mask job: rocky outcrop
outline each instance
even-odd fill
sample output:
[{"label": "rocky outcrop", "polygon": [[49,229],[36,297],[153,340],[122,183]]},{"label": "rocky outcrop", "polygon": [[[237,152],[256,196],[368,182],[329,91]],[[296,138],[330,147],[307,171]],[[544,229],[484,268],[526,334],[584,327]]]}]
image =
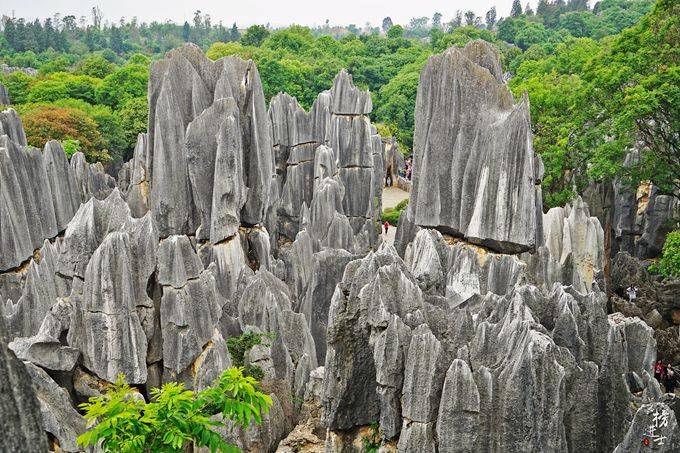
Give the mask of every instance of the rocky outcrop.
[{"label": "rocky outcrop", "polygon": [[497,75],[495,69],[500,66],[498,53],[490,44],[474,40],[463,49],[451,48],[442,54],[431,57],[421,74],[416,103],[416,115],[414,139],[414,181],[407,213],[410,221],[419,226],[433,228],[504,253],[516,253],[534,249],[540,239],[536,237],[537,226],[541,221],[537,207],[537,182],[532,145],[528,100],[525,96],[516,106],[510,91]]},{"label": "rocky outcrop", "polygon": [[41,413],[41,407],[29,374],[24,365],[7,346],[9,340],[3,317],[0,315],[0,412],[2,416],[0,423],[0,450],[7,451],[19,451],[42,452],[48,451],[47,439]]},{"label": "rocky outcrop", "polygon": [[61,145],[53,141],[47,143],[44,152],[26,145],[21,124],[13,109],[0,114],[1,133],[8,134],[0,136],[0,177],[3,181],[2,190],[2,201],[0,206],[1,230],[0,238],[3,254],[0,260],[0,270],[5,271],[17,267],[34,254],[34,250],[38,249],[45,239],[52,238],[65,229],[80,204],[80,198],[75,187],[75,179]]},{"label": "rocky outcrop", "polygon": [[0,105],[10,105],[11,103],[8,91],[6,87],[2,84],[0,82]]},{"label": "rocky outcrop", "polygon": [[[335,209],[340,216],[334,220],[329,207],[321,228],[327,230],[332,226],[332,233],[348,233],[347,222],[351,227],[352,235],[359,235],[358,244],[364,250],[377,245],[378,237],[375,226],[380,216],[380,191],[382,187],[382,172],[377,170],[383,168],[382,141],[367,117],[372,107],[369,93],[355,87],[349,74],[343,70],[336,76],[331,90],[320,93],[309,112],[305,112],[296,99],[283,92],[274,97],[270,105],[269,115],[271,120],[278,186],[281,197],[277,208],[279,234],[293,241],[302,227],[303,206],[311,207],[314,213],[315,199],[329,195],[322,192],[328,189],[328,178],[333,180],[332,184],[341,186],[333,191],[340,191],[340,203]],[[318,239],[323,242],[326,232]]]},{"label": "rocky outcrop", "polygon": [[405,165],[403,155],[399,149],[398,144],[395,137],[391,137],[386,141],[384,143],[384,150],[383,154],[384,158],[384,181],[386,186],[389,178],[390,185],[393,186],[398,184],[398,179],[400,176],[400,170],[404,169]]},{"label": "rocky outcrop", "polygon": [[[398,451],[449,449],[452,444],[469,446],[461,451],[567,451],[571,443],[580,439],[582,451],[604,451],[614,448],[627,430],[631,394],[625,376],[649,376],[657,348],[651,329],[641,321],[620,316],[607,319],[604,309],[605,295],[593,291],[585,295],[557,283],[549,292],[522,284],[524,273],[491,273],[494,284],[480,286],[461,303],[451,297],[425,293],[421,288],[432,289],[428,280],[417,280],[389,245],[359,261],[350,262],[334,295],[329,318],[323,399],[326,426],[333,430],[347,430],[379,419],[384,438],[398,438]],[[481,268],[470,268],[469,273],[485,275]],[[485,259],[477,248],[474,260]],[[511,275],[503,284],[498,275]],[[653,381],[648,379],[642,388],[649,388]],[[454,253],[457,246],[443,245]],[[493,264],[500,257],[487,256]]]},{"label": "rocky outcrop", "polygon": [[[667,400],[651,375],[657,347],[652,329],[639,317],[606,313],[607,299],[598,282],[603,263],[603,231],[580,200],[540,216],[542,164],[532,151],[526,99],[517,106],[502,81],[498,56],[487,44],[477,42],[432,58],[422,74],[418,98],[414,200],[398,224],[398,250],[381,242],[376,229],[386,165],[382,140],[368,118],[372,107],[369,93],[356,88],[344,70],[306,113],[290,95],[278,94],[265,114],[263,89],[255,65],[233,57],[211,62],[193,44],[177,49],[152,66],[149,91],[150,121],[148,134],[140,134],[133,158],[118,174],[118,185],[78,154],[69,163],[57,143],[50,143],[42,153],[27,146],[14,111],[2,112],[2,212],[17,215],[22,224],[9,224],[0,216],[0,241],[8,258],[0,269],[0,372],[11,385],[0,397],[3,412],[24,425],[1,423],[14,451],[31,444],[41,451],[46,432],[55,449],[76,451],[75,437],[86,428],[74,405],[101,394],[120,372],[146,398],[166,381],[180,381],[193,390],[206,389],[228,366],[243,366],[259,377],[260,388],[273,399],[269,414],[245,427],[227,421],[220,433],[244,451],[304,450],[351,451],[370,441],[387,451],[608,451],[629,446],[648,416],[632,409]],[[664,321],[672,310],[660,305],[642,317]],[[28,373],[5,347],[6,342],[26,364]],[[243,333],[258,340],[243,348]]]},{"label": "rocky outcrop", "polygon": [[[680,220],[680,202],[677,197],[660,194],[657,187],[650,183],[644,181],[640,183],[636,190],[628,186],[624,182],[616,181],[613,185],[614,191],[613,221],[612,225],[615,251],[626,251],[632,255],[641,258],[652,258],[658,256],[662,249],[667,233],[678,227]],[[640,158],[640,150],[634,149],[625,157],[624,166],[634,165]]]},{"label": "rocky outcrop", "polygon": [[556,282],[572,285],[577,290],[581,292],[588,292],[599,275],[604,269],[604,232],[599,221],[596,217],[590,217],[588,207],[578,196],[572,203],[565,206],[553,208],[543,215],[543,233],[542,244],[534,254],[525,254],[524,258],[529,264],[531,274],[535,276],[536,282],[545,288],[549,288]]},{"label": "rocky outcrop", "polygon": [[270,202],[271,179],[274,172],[271,140],[261,83],[257,69],[251,60],[247,62],[235,57],[224,58],[212,63],[196,45],[186,45],[169,53],[165,59],[154,63],[151,68],[149,87],[149,122],[146,179],[149,183],[149,205],[162,238],[174,234],[196,234],[199,239],[209,239],[214,243],[233,233],[234,226],[241,222],[252,225],[263,222],[266,209]]},{"label": "rocky outcrop", "polygon": [[662,452],[670,452],[680,450],[680,433],[675,415],[671,409],[666,405],[662,403],[647,404],[638,409],[630,427],[623,441],[618,445],[614,451],[616,453],[633,452],[643,452],[646,450],[650,450]]}]

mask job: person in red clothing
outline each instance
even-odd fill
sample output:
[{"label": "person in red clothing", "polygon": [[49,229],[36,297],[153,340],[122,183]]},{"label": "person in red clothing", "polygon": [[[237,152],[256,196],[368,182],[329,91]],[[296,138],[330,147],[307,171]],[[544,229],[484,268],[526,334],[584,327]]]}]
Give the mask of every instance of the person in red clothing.
[{"label": "person in red clothing", "polygon": [[654,376],[659,383],[663,383],[664,382],[665,374],[665,369],[666,369],[662,361],[662,360],[659,359],[656,363],[654,369]]},{"label": "person in red clothing", "polygon": [[387,221],[385,221],[383,227],[384,225],[384,233],[387,234],[388,232],[389,226],[389,222]]}]

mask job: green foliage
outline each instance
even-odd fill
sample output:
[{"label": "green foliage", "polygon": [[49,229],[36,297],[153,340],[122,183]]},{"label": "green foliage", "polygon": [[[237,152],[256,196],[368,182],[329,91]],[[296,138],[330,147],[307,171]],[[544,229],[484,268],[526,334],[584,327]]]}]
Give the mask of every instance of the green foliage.
[{"label": "green foliage", "polygon": [[676,229],[666,236],[666,240],[663,247],[661,256],[657,264],[649,267],[651,271],[656,272],[667,277],[680,277],[680,229]]},{"label": "green foliage", "polygon": [[218,414],[246,428],[251,422],[261,423],[262,415],[268,413],[272,401],[269,396],[260,392],[255,378],[244,376],[240,368],[231,368],[224,371],[213,386],[199,392],[186,390],[183,383],[170,382],[157,389],[151,390],[152,402],[146,403],[125,381],[124,376],[120,375],[116,383],[103,395],[80,405],[89,423],[96,425],[77,438],[79,445],[90,448],[100,444],[105,452],[183,452],[188,446],[207,447],[212,451],[239,452],[238,448],[225,442],[215,429],[226,425],[212,416]]},{"label": "green foliage", "polygon": [[104,78],[115,70],[116,66],[115,64],[110,62],[102,56],[97,54],[87,56],[79,62],[74,71],[77,74],[85,75],[100,79]]},{"label": "green foliage", "polygon": [[395,207],[396,210],[402,211],[406,209],[408,205],[409,201],[409,199],[408,198],[399,202]]},{"label": "green foliage", "polygon": [[50,140],[64,141],[68,139],[77,140],[80,144],[82,150],[89,161],[109,161],[110,156],[95,121],[83,111],[74,108],[64,107],[57,107],[50,104],[33,106],[29,109],[19,109],[18,113],[20,114],[27,138],[28,144],[35,147],[42,148]]},{"label": "green foliage", "polygon": [[7,89],[10,94],[12,104],[21,104],[28,101],[30,87],[35,79],[21,71],[17,71],[5,76],[0,80]]},{"label": "green foliage", "polygon": [[371,425],[369,434],[361,436],[361,441],[364,453],[377,453],[381,445],[381,439],[380,430],[378,422],[373,422]]},{"label": "green foliage", "polygon": [[405,211],[408,205],[408,198],[400,202],[394,207],[387,208],[383,210],[381,218],[382,222],[387,221],[391,225],[397,226],[400,215]]},{"label": "green foliage", "polygon": [[276,336],[272,333],[263,333],[247,332],[237,337],[231,337],[227,339],[227,347],[231,356],[235,366],[242,367],[243,373],[247,376],[251,376],[256,379],[262,379],[263,375],[262,371],[258,366],[250,364],[245,365],[245,354],[254,346],[262,344],[263,339],[268,339],[273,340]]},{"label": "green foliage", "polygon": [[260,46],[265,39],[269,36],[269,30],[265,27],[261,25],[251,25],[246,31],[241,38],[241,43],[246,46]]},{"label": "green foliage", "polygon": [[97,102],[118,109],[126,102],[131,99],[145,96],[147,92],[147,88],[149,73],[148,66],[139,64],[129,64],[117,69],[112,73],[104,78],[101,84],[96,91]]},{"label": "green foliage", "polygon": [[69,158],[74,154],[79,151],[81,147],[80,144],[79,140],[69,138],[64,140],[61,143],[64,150],[66,154]]},{"label": "green foliage", "polygon": [[117,121],[120,127],[122,135],[123,149],[133,149],[136,145],[138,134],[146,132],[148,124],[148,102],[146,97],[138,97],[127,100],[117,112],[116,110]]}]

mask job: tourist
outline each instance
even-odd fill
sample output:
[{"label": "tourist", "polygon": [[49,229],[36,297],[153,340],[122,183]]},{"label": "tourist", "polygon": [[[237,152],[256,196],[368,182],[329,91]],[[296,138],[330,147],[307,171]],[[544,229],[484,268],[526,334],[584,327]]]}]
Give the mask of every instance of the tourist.
[{"label": "tourist", "polygon": [[673,369],[671,364],[667,364],[666,373],[665,385],[667,393],[674,393],[677,386],[677,376]]},{"label": "tourist", "polygon": [[665,376],[665,369],[666,369],[662,361],[662,360],[659,359],[656,363],[654,369],[654,376],[656,380],[660,383],[663,383]]},{"label": "tourist", "polygon": [[392,185],[392,175],[390,171],[389,170],[385,178],[385,187],[391,187]]},{"label": "tourist", "polygon": [[639,290],[634,285],[630,285],[626,290],[630,303],[631,302],[636,299],[637,290]]},{"label": "tourist", "polygon": [[383,227],[384,225],[384,231],[385,235],[387,235],[389,227],[389,222],[387,221],[385,221]]}]

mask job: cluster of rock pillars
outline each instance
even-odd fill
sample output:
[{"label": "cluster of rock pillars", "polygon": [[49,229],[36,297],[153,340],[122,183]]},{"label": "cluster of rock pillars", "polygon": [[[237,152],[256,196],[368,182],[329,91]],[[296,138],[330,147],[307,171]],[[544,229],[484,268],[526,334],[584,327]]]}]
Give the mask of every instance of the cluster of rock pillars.
[{"label": "cluster of rock pillars", "polygon": [[[246,451],[359,451],[361,434],[376,422],[383,452],[629,452],[651,445],[657,451],[679,451],[680,435],[674,408],[650,374],[658,353],[653,329],[641,319],[608,313],[602,277],[606,252],[604,229],[583,200],[542,213],[542,162],[533,151],[528,98],[516,102],[503,81],[498,53],[486,42],[476,41],[431,57],[420,76],[415,115],[413,182],[410,203],[399,222],[395,247],[380,242],[381,192],[385,175],[385,144],[370,121],[371,97],[341,70],[329,91],[321,92],[308,113],[285,92],[270,99],[268,111],[256,65],[232,56],[212,62],[193,44],[175,50],[150,67],[148,133],[140,135],[133,156],[115,180],[78,153],[69,160],[58,142],[49,142],[43,151],[28,147],[19,117],[11,108],[0,115],[0,451],[80,451],[74,439],[87,428],[76,404],[98,395],[121,373],[145,397],[164,382],[177,380],[196,390],[207,387],[232,361],[225,340],[249,331],[276,335],[246,352],[245,361],[263,369],[262,389],[271,395],[274,404],[261,425],[224,428],[223,436]],[[658,240],[652,227],[645,243]]]}]

